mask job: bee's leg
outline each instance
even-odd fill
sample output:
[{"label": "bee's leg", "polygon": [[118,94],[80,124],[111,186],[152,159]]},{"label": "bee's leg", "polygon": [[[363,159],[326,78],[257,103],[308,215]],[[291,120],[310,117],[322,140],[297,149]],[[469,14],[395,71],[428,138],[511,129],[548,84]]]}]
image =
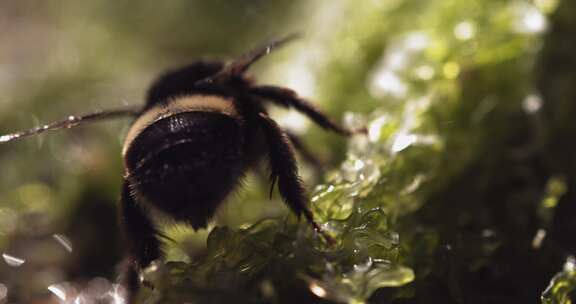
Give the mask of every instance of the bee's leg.
[{"label": "bee's leg", "polygon": [[306,100],[300,97],[292,90],[281,87],[266,85],[261,86],[256,86],[250,89],[250,93],[254,96],[265,99],[285,108],[292,108],[307,116],[309,118],[314,122],[323,128],[345,136],[349,136],[356,133],[365,133],[366,129],[350,130],[335,122],[329,117],[314,105]]},{"label": "bee's leg", "polygon": [[162,257],[161,243],[160,239],[161,235],[154,225],[146,211],[139,205],[131,191],[128,181],[124,181],[121,197],[120,218],[120,224],[124,234],[125,241],[127,248],[127,256],[125,268],[122,277],[123,284],[127,290],[127,303],[131,304],[134,303],[136,294],[140,286],[140,271],[149,266],[153,261]]},{"label": "bee's leg", "polygon": [[288,137],[277,124],[275,121],[263,113],[259,113],[260,123],[264,132],[263,132],[267,142],[268,150],[268,157],[271,170],[271,178],[272,188],[277,181],[279,191],[284,201],[295,214],[304,216],[309,223],[313,226],[314,230],[321,234],[329,243],[333,242],[332,238],[322,232],[319,225],[314,221],[313,214],[307,207],[308,201],[305,189],[301,181],[297,171],[297,165],[295,160],[293,148]]}]

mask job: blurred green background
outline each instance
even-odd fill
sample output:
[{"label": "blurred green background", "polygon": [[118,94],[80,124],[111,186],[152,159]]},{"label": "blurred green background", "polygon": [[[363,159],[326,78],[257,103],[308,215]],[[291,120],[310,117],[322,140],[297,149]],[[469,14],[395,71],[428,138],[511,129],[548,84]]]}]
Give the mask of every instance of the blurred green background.
[{"label": "blurred green background", "polygon": [[[568,303],[576,280],[574,255],[576,164],[574,153],[576,82],[576,5],[567,0],[433,0],[353,0],[137,1],[1,1],[0,6],[0,135],[75,114],[140,103],[149,84],[163,71],[202,58],[229,59],[272,38],[299,31],[304,37],[263,59],[250,72],[260,82],[291,87],[349,126],[367,126],[370,134],[346,140],[324,132],[299,115],[286,111],[271,111],[282,125],[304,136],[305,141],[327,166],[321,178],[303,163],[300,169],[310,190],[314,209],[324,227],[338,239],[338,248],[328,248],[292,219],[283,220],[287,211],[276,196],[269,202],[267,181],[257,175],[248,175],[246,185],[218,214],[215,229],[206,247],[207,231],[193,232],[185,227],[167,225],[167,233],[178,242],[167,245],[169,263],[150,278],[160,284],[148,299],[149,303],[219,303],[233,299],[250,303],[326,302],[337,303]],[[0,303],[116,303],[111,295],[122,253],[116,218],[116,206],[122,173],[120,149],[130,121],[120,120],[48,134],[0,146],[0,253]],[[164,273],[183,279],[162,281]],[[257,248],[267,260],[250,255]],[[274,218],[272,222],[258,223],[262,218]]]}]

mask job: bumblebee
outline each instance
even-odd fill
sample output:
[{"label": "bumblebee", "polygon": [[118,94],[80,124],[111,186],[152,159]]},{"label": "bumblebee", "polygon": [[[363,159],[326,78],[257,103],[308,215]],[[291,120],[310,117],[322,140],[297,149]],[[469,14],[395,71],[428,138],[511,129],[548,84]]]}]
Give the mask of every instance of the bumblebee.
[{"label": "bumblebee", "polygon": [[26,131],[0,136],[0,144],[52,130],[74,127],[92,122],[124,117],[134,118],[123,144],[124,175],[120,203],[120,223],[127,245],[127,262],[123,280],[128,293],[128,302],[132,303],[140,284],[139,273],[153,261],[162,258],[162,234],[155,225],[150,210],[158,211],[180,222],[186,223],[195,229],[204,228],[220,206],[237,186],[247,171],[264,158],[269,163],[271,187],[277,186],[282,199],[297,216],[303,215],[316,231],[321,231],[307,206],[308,200],[301,180],[298,175],[293,143],[298,146],[298,138],[287,133],[268,115],[265,106],[270,104],[299,111],[321,127],[345,136],[356,132],[339,126],[309,102],[299,97],[294,91],[282,87],[256,84],[245,74],[250,66],[275,48],[293,39],[293,35],[266,44],[254,49],[228,64],[218,61],[197,61],[166,73],[157,79],[150,88],[143,106],[104,111],[78,116],[74,116]]}]

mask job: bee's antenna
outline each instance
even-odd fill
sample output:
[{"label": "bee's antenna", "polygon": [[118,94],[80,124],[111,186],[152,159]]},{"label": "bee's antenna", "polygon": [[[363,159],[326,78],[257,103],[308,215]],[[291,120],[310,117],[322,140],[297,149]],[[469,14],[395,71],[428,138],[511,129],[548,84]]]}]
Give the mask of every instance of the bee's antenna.
[{"label": "bee's antenna", "polygon": [[264,56],[269,54],[275,49],[301,36],[299,33],[294,33],[284,37],[271,41],[252,50],[244,54],[224,67],[221,71],[214,75],[198,81],[196,84],[214,83],[234,75],[241,75],[254,63]]},{"label": "bee's antenna", "polygon": [[245,72],[253,63],[257,61],[264,56],[272,52],[272,50],[281,46],[300,37],[300,33],[294,33],[287,36],[271,41],[266,44],[256,48],[241,56],[230,64],[224,68],[223,72],[229,71],[228,73],[237,75]]},{"label": "bee's antenna", "polygon": [[81,115],[72,115],[67,117],[67,118],[50,123],[31,129],[4,135],[0,135],[0,144],[40,134],[48,131],[74,127],[83,124],[102,120],[125,117],[128,116],[137,116],[141,111],[141,106],[135,107],[133,106],[119,109],[102,111]]}]

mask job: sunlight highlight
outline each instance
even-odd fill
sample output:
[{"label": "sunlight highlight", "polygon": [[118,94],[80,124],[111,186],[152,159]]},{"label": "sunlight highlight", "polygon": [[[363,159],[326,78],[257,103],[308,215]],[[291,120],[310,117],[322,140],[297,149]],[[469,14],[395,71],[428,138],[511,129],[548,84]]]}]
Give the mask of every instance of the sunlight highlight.
[{"label": "sunlight highlight", "polygon": [[6,263],[10,266],[14,267],[18,267],[22,265],[26,262],[26,260],[4,253],[2,256]]},{"label": "sunlight highlight", "polygon": [[474,24],[470,21],[465,21],[458,23],[454,28],[454,34],[457,39],[462,40],[468,40],[473,39],[476,33],[476,28]]}]

